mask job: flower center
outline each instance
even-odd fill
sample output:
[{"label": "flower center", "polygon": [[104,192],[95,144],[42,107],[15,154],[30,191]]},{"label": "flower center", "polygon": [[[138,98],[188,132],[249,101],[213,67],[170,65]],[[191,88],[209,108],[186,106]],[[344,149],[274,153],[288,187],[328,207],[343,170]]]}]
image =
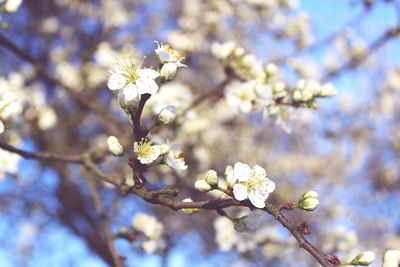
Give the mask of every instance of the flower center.
[{"label": "flower center", "polygon": [[123,67],[124,72],[124,76],[126,77],[129,82],[130,83],[135,84],[137,79],[139,78],[138,71],[138,67],[135,63],[131,62],[130,64]]}]

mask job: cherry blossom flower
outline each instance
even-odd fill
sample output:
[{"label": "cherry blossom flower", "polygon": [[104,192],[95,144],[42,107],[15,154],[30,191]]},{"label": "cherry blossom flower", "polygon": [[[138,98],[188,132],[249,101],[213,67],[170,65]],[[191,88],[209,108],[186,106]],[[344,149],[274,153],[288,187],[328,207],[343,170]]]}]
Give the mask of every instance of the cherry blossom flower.
[{"label": "cherry blossom flower", "polygon": [[141,69],[141,65],[137,60],[130,58],[123,58],[117,62],[116,66],[110,71],[110,76],[107,85],[110,90],[119,90],[127,88],[129,90],[137,91],[139,95],[146,94],[155,94],[158,90],[158,85],[154,80],[160,76],[158,72],[148,68]]}]

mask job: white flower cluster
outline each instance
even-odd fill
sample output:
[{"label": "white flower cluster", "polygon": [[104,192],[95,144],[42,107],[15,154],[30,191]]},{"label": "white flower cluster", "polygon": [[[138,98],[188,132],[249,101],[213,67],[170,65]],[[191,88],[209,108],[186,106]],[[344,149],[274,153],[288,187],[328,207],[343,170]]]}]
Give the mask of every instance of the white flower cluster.
[{"label": "white flower cluster", "polygon": [[[215,231],[215,241],[221,251],[225,252],[234,249],[240,253],[244,253],[252,250],[265,243],[266,240],[278,239],[276,233],[271,226],[265,227],[261,227],[259,219],[257,215],[252,213],[237,219],[232,220],[225,217],[220,217],[216,218],[213,224]],[[240,225],[244,225],[245,230],[241,229]]]},{"label": "white flower cluster", "polygon": [[[252,169],[249,165],[238,161],[233,167],[229,165],[226,167],[225,174],[228,186],[228,190],[233,190],[233,194],[234,198],[240,201],[247,199],[257,208],[265,208],[265,202],[270,194],[274,191],[276,186],[273,181],[266,177],[266,170],[256,164]],[[222,186],[219,188],[220,181],[215,170],[209,170],[203,179],[200,179],[195,182],[195,188],[202,192],[207,192],[214,189],[223,190]],[[225,191],[223,192],[227,193],[229,192]]]},{"label": "white flower cluster", "polygon": [[169,167],[178,172],[182,172],[186,170],[187,166],[184,161],[183,157],[181,156],[182,152],[180,145],[176,144],[171,145],[169,144],[153,144],[146,139],[143,139],[139,142],[134,142],[134,151],[136,154],[139,161],[143,164],[151,164],[155,162],[159,159],[163,162],[167,164]]},{"label": "white flower cluster", "polygon": [[[249,113],[255,111],[259,111],[263,112],[264,116],[274,116],[276,124],[281,124],[285,129],[290,130],[286,123],[290,116],[290,105],[312,108],[316,107],[315,99],[319,97],[331,97],[337,94],[335,87],[330,83],[322,85],[318,82],[314,80],[307,80],[301,79],[293,89],[289,89],[282,80],[278,67],[273,64],[268,64],[263,67],[254,55],[245,53],[244,48],[237,46],[233,41],[222,43],[214,43],[211,48],[212,53],[224,66],[228,66],[234,70],[235,74],[241,78],[233,81],[228,84],[225,89],[225,99],[228,105],[238,111],[245,113]],[[280,103],[287,103],[286,107]]]},{"label": "white flower cluster", "polygon": [[[156,81],[157,78],[161,77],[161,83],[171,80],[175,77],[177,69],[181,67],[187,67],[180,62],[184,59],[178,52],[168,45],[157,43],[157,47],[155,50],[157,60],[159,64],[160,70],[156,71],[150,68],[142,68],[141,64],[136,59],[130,58],[124,58],[118,61],[116,65],[110,72],[110,76],[107,85],[110,90],[119,90],[118,97],[120,106],[128,115],[132,116],[138,107],[141,97],[146,94],[151,95],[156,94],[160,86]],[[188,168],[181,156],[182,151],[179,145],[159,144],[153,143],[144,138],[134,144],[134,151],[141,164],[149,164],[164,163],[173,169],[178,172],[182,172]],[[165,105],[158,106],[157,125],[162,125],[171,123],[175,118],[177,114],[177,108],[169,103]],[[109,151],[116,156],[123,156],[123,148],[119,143],[117,137],[109,137],[107,142]]]},{"label": "white flower cluster", "polygon": [[155,217],[144,213],[137,213],[133,219],[132,224],[133,228],[139,231],[143,232],[144,236],[145,236],[146,240],[142,242],[141,247],[148,253],[154,253],[158,250],[164,249],[166,245],[164,240],[162,236],[164,228],[162,223],[158,221]]},{"label": "white flower cluster", "polygon": [[23,81],[18,74],[11,74],[8,80],[0,76],[0,135],[4,131],[5,127],[5,122],[11,119],[16,116],[20,115],[22,111],[22,105],[18,96],[19,89],[22,87]]},{"label": "white flower cluster", "polygon": [[293,100],[300,102],[308,102],[316,98],[317,97],[332,97],[334,96],[338,93],[332,83],[327,83],[323,85],[322,85],[318,82],[314,80],[299,80],[294,91],[293,92]]},{"label": "white flower cluster", "polygon": [[256,164],[252,169],[249,165],[241,162],[237,162],[234,166],[227,166],[225,173],[227,181],[229,186],[233,188],[233,192],[235,199],[241,201],[247,199],[257,208],[265,208],[265,202],[270,194],[274,191],[276,186],[273,181],[266,177],[266,173],[265,169]]}]

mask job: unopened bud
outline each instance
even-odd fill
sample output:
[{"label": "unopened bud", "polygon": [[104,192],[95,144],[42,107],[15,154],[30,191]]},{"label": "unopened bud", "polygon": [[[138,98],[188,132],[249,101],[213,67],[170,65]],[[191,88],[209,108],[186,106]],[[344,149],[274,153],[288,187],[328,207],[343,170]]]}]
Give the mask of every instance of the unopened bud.
[{"label": "unopened bud", "polygon": [[307,211],[311,211],[315,210],[318,206],[319,204],[319,200],[315,198],[307,198],[297,204],[297,207],[303,210]]},{"label": "unopened bud", "polygon": [[331,97],[336,95],[337,93],[336,89],[332,83],[327,83],[322,86],[319,96],[322,97]]},{"label": "unopened bud", "polygon": [[318,198],[318,193],[315,191],[314,191],[311,190],[306,192],[302,195],[302,199],[313,198]]},{"label": "unopened bud", "polygon": [[120,105],[122,109],[128,109],[132,110],[136,108],[138,105],[140,100],[140,96],[135,88],[132,88],[128,86],[120,90],[119,91],[118,96],[118,100]]},{"label": "unopened bud", "polygon": [[212,170],[208,170],[205,177],[205,181],[211,186],[217,186],[218,184],[218,176],[216,172],[217,171]]},{"label": "unopened bud", "polygon": [[159,112],[157,119],[157,123],[160,124],[168,124],[172,122],[176,117],[177,110],[175,106],[171,105],[169,105],[165,107]]},{"label": "unopened bud", "polygon": [[124,154],[122,145],[119,143],[118,139],[114,136],[109,136],[107,140],[108,151],[112,153],[115,156],[121,156]]},{"label": "unopened bud", "polygon": [[201,192],[207,192],[211,190],[212,189],[211,185],[207,183],[204,179],[200,179],[195,182],[195,189]]},{"label": "unopened bud", "polygon": [[178,66],[177,67],[176,63],[165,63],[161,68],[160,72],[160,76],[163,81],[169,81],[175,78]]},{"label": "unopened bud", "polygon": [[370,251],[365,251],[367,252],[363,252],[358,255],[351,261],[350,265],[354,265],[355,266],[359,265],[363,266],[367,266],[372,263],[375,259],[375,255],[374,252]]}]

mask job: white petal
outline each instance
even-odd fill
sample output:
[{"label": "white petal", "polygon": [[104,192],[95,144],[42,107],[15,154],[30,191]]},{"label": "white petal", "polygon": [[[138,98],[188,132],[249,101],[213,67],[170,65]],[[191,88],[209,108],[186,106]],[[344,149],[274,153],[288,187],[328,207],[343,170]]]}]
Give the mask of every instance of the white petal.
[{"label": "white petal", "polygon": [[253,107],[251,102],[242,102],[240,105],[240,110],[244,113],[250,113],[252,109],[252,107]]},{"label": "white petal", "polygon": [[117,73],[113,73],[109,78],[107,85],[110,90],[118,90],[122,88],[126,85],[127,81],[125,77],[124,76]]},{"label": "white petal", "polygon": [[268,198],[268,195],[263,195],[253,191],[251,191],[248,195],[248,197],[251,202],[255,207],[260,208],[264,208],[265,206],[265,201],[267,196]]},{"label": "white petal", "polygon": [[267,186],[267,192],[270,193],[271,193],[275,190],[276,186],[275,182],[272,182],[274,181],[268,179]]},{"label": "white petal", "polygon": [[138,71],[138,73],[141,79],[142,78],[153,79],[153,80],[159,77],[160,76],[159,72],[155,71],[151,69],[142,69]]},{"label": "white petal", "polygon": [[253,173],[254,176],[261,177],[265,177],[266,175],[266,170],[260,166],[259,165],[255,165],[252,169]]},{"label": "white petal", "polygon": [[236,199],[240,201],[245,200],[247,197],[248,196],[247,187],[241,184],[235,184],[233,190],[235,199]]},{"label": "white petal", "polygon": [[153,81],[155,80],[139,78],[136,82],[137,89],[139,93],[140,94],[144,94],[148,93],[149,94],[153,94],[157,92],[158,90],[158,85]]},{"label": "white petal", "polygon": [[237,162],[234,166],[234,177],[240,181],[240,182],[244,182],[248,181],[249,178],[251,173],[251,169],[249,165],[246,164],[241,162]]}]

